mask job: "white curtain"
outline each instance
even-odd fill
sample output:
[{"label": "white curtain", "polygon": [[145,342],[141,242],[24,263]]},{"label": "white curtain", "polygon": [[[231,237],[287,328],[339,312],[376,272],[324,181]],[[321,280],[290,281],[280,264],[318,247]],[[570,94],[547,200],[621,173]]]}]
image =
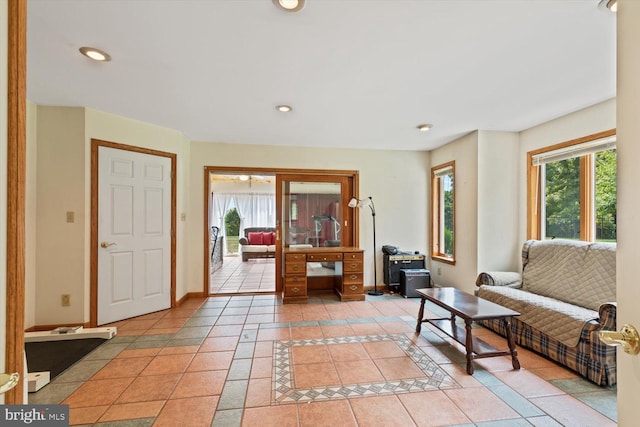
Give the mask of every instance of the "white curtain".
[{"label": "white curtain", "polygon": [[258,226],[275,227],[275,194],[256,194],[254,198],[254,211],[253,220],[257,227]]},{"label": "white curtain", "polygon": [[[250,227],[275,227],[275,193],[212,193],[212,200],[209,211],[210,216],[209,221],[210,226],[216,225],[220,227],[220,235],[225,235],[226,231],[224,225],[225,216],[232,207],[236,208],[240,217],[240,228],[239,233],[240,237],[244,237],[244,229]],[[226,244],[225,246],[225,255],[226,253]]]},{"label": "white curtain", "polygon": [[254,194],[250,193],[243,194],[234,194],[234,202],[237,210],[240,217],[240,236],[244,236],[244,228],[255,226],[252,221],[253,219],[253,202]]},{"label": "white curtain", "polygon": [[[226,214],[229,209],[233,199],[233,195],[229,194],[212,193],[213,209],[210,209],[210,216],[209,222],[210,226],[216,226],[220,227],[220,232],[219,236],[225,236],[226,232],[224,224],[224,219]],[[227,254],[226,242],[224,248],[224,254]]]}]

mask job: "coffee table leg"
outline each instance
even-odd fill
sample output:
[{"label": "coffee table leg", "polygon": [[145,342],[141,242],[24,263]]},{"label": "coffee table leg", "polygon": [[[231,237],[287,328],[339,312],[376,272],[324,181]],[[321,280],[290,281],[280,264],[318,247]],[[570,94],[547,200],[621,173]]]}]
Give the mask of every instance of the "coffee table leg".
[{"label": "coffee table leg", "polygon": [[510,318],[508,317],[504,319],[507,336],[507,341],[508,345],[512,358],[512,365],[515,370],[520,370],[520,365],[519,361],[517,357],[517,352],[513,335],[511,328]]},{"label": "coffee table leg", "polygon": [[421,303],[419,311],[417,320],[416,333],[420,334],[421,330],[421,326],[423,319],[424,311],[425,299],[423,296],[421,299]]},{"label": "coffee table leg", "polygon": [[465,343],[467,364],[467,373],[473,376],[474,370],[472,363],[473,357],[472,352],[473,354],[473,347],[472,330],[471,326],[473,321],[469,319],[465,319],[465,323],[466,335]]}]

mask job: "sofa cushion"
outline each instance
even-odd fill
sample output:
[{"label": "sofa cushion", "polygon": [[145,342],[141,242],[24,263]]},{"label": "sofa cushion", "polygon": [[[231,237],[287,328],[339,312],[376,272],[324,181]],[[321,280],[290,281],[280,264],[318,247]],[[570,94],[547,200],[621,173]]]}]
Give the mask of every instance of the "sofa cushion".
[{"label": "sofa cushion", "polygon": [[264,232],[263,235],[263,244],[267,245],[271,245],[275,244],[275,232]]},{"label": "sofa cushion", "polygon": [[615,261],[615,244],[591,243],[562,240],[536,241],[528,247],[528,259],[523,272],[523,289],[533,293],[556,299],[597,311],[601,303],[616,300]]},{"label": "sofa cushion", "polygon": [[577,347],[583,327],[587,322],[598,318],[598,312],[554,299],[513,288],[482,285],[479,289],[478,296],[521,313],[518,320],[571,347]]},{"label": "sofa cushion", "polygon": [[245,253],[264,253],[268,252],[268,246],[266,245],[248,245],[242,247],[242,252]]},{"label": "sofa cushion", "polygon": [[247,238],[248,236],[248,241],[250,245],[264,245],[263,241],[264,241],[263,237],[264,233],[262,232],[249,232]]}]

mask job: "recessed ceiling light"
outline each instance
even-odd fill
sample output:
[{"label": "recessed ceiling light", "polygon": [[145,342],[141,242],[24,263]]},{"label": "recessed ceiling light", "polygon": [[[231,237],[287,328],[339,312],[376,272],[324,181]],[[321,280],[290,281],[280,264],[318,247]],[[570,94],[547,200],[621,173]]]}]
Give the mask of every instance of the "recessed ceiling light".
[{"label": "recessed ceiling light", "polygon": [[275,5],[279,8],[288,12],[296,12],[302,9],[305,4],[305,0],[272,0]]},{"label": "recessed ceiling light", "polygon": [[111,60],[110,55],[105,52],[95,48],[89,47],[81,47],[79,50],[83,55],[95,61],[102,62],[107,62]]},{"label": "recessed ceiling light", "polygon": [[417,126],[416,126],[419,131],[424,132],[428,131],[434,126],[431,124],[421,124]]},{"label": "recessed ceiling light", "polygon": [[291,112],[293,108],[291,106],[282,104],[284,105],[278,105],[274,108],[277,108],[275,109],[281,112]]},{"label": "recessed ceiling light", "polygon": [[598,5],[599,8],[608,10],[612,12],[617,12],[617,0],[601,0]]}]

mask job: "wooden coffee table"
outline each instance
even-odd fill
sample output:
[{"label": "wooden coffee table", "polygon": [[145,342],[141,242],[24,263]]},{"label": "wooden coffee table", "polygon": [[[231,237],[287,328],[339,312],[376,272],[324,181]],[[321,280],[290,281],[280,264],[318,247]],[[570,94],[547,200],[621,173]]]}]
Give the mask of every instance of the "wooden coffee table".
[{"label": "wooden coffee table", "polygon": [[[482,358],[507,355],[511,355],[513,368],[517,370],[521,368],[517,357],[517,353],[511,329],[511,317],[520,315],[520,313],[506,308],[499,305],[451,287],[433,288],[417,289],[416,291],[421,297],[421,303],[417,320],[416,332],[420,334],[422,322],[428,322],[466,347],[467,374],[472,375],[474,371],[472,360]],[[505,326],[507,333],[507,338],[508,351],[500,351],[472,335],[472,321],[500,319],[505,322]],[[424,319],[424,308],[426,299],[452,314],[449,318]],[[455,320],[456,316],[464,320],[465,324],[464,328],[457,326]]]}]

